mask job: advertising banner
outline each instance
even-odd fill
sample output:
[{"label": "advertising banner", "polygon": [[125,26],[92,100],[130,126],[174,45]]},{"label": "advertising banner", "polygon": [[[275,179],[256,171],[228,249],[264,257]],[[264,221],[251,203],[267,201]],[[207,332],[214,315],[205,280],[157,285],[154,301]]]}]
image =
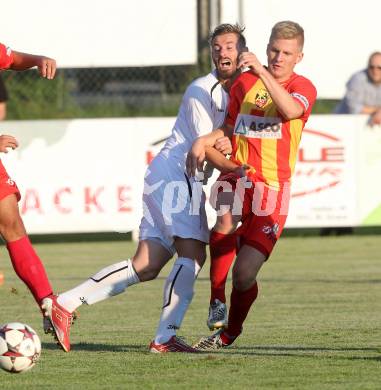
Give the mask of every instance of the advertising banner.
[{"label": "advertising banner", "polygon": [[[158,152],[171,131],[175,118],[122,118],[118,119],[105,119],[41,121],[7,121],[2,123],[2,134],[13,134],[19,140],[20,148],[0,156],[12,180],[17,183],[22,195],[19,207],[28,231],[33,234],[44,233],[109,232],[113,231],[124,232],[138,229],[142,212],[141,197],[146,166]],[[314,115],[310,118],[303,133],[292,188],[292,198],[286,227],[316,227],[374,225],[381,225],[381,183],[378,178],[381,167],[381,128],[368,128],[365,116]],[[207,210],[210,225],[214,223],[215,213],[208,203]],[[218,174],[216,171],[205,189],[206,195]]]}]

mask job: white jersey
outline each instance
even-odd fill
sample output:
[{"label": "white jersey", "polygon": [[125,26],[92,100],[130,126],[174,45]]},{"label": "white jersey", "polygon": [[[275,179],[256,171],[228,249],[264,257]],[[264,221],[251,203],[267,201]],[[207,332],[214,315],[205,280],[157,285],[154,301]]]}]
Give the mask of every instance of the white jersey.
[{"label": "white jersey", "polygon": [[216,76],[216,72],[214,71],[207,75],[196,79],[189,85],[183,97],[176,121],[171,135],[166,142],[160,153],[164,157],[169,159],[174,158],[184,167],[187,154],[195,140],[199,137],[208,133],[217,128],[221,127],[224,122],[226,114],[229,97],[227,92],[223,88]]},{"label": "white jersey", "polygon": [[183,97],[177,118],[171,135],[159,153],[150,164],[147,170],[144,183],[143,204],[143,216],[140,226],[139,240],[156,240],[173,255],[175,251],[174,242],[175,237],[195,239],[206,243],[210,240],[205,209],[205,195],[202,189],[202,182],[193,178],[188,178],[185,172],[185,165],[186,157],[195,139],[221,126],[225,119],[229,96],[216,77],[217,73],[213,72],[205,76],[197,79],[189,85]]}]

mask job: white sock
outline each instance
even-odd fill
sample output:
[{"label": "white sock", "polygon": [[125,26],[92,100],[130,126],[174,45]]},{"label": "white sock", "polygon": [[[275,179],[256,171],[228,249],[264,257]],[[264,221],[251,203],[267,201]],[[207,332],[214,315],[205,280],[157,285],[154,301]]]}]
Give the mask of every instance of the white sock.
[{"label": "white sock", "polygon": [[78,286],[70,290],[63,293],[58,296],[58,303],[70,312],[72,312],[83,303],[90,305],[121,293],[124,292],[127,287],[140,282],[140,281],[133,267],[130,258],[129,260],[116,263],[104,268],[86,281]]},{"label": "white sock", "polygon": [[180,328],[182,322],[186,311],[193,297],[194,291],[194,283],[200,269],[200,267],[194,260],[187,258],[179,257],[175,262],[173,267],[167,279],[164,287],[163,302],[163,307],[159,324],[155,338],[155,344],[161,344],[168,341],[172,336],[176,334],[176,330]]}]

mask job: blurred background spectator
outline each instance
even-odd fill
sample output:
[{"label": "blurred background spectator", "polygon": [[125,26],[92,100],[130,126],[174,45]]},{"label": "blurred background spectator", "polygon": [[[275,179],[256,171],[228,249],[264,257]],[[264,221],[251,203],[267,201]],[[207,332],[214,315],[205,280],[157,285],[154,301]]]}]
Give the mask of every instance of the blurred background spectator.
[{"label": "blurred background spectator", "polygon": [[357,72],[348,80],[346,87],[347,89],[344,97],[336,108],[335,112],[341,114],[369,114],[369,124],[372,126],[376,124],[381,124],[381,52],[375,52],[370,55],[367,68]]}]

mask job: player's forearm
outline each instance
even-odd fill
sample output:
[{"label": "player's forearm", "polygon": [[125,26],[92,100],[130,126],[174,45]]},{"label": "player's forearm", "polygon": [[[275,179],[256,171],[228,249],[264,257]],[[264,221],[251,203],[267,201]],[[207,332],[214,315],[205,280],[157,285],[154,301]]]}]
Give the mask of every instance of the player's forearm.
[{"label": "player's forearm", "polygon": [[206,160],[222,173],[227,173],[235,171],[238,167],[239,166],[226,158],[223,154],[218,151],[213,147],[209,146],[205,147],[205,152]]},{"label": "player's forearm", "polygon": [[13,51],[13,64],[9,67],[13,70],[20,71],[28,69],[33,67],[37,67],[40,74],[42,78],[52,79],[55,77],[56,69],[56,61],[53,59],[48,57],[18,52]]},{"label": "player's forearm", "polygon": [[381,107],[373,106],[363,106],[363,107],[360,113],[363,114],[372,114],[379,110],[381,110]]},{"label": "player's forearm", "polygon": [[0,102],[0,120],[5,120],[6,116],[6,102]]},{"label": "player's forearm", "polygon": [[268,71],[265,67],[260,75],[260,77],[270,94],[272,99],[278,110],[282,115],[285,119],[289,120],[299,118],[303,113],[303,108],[292,97],[279,83]]},{"label": "player's forearm", "polygon": [[13,56],[14,60],[10,68],[13,70],[24,70],[37,66],[39,66],[41,62],[41,56],[24,53],[15,51],[13,51]]},{"label": "player's forearm", "polygon": [[220,129],[216,129],[209,133],[202,136],[197,139],[197,143],[198,142],[204,145],[204,147],[213,146],[217,140],[225,135],[223,130],[222,128]]}]

